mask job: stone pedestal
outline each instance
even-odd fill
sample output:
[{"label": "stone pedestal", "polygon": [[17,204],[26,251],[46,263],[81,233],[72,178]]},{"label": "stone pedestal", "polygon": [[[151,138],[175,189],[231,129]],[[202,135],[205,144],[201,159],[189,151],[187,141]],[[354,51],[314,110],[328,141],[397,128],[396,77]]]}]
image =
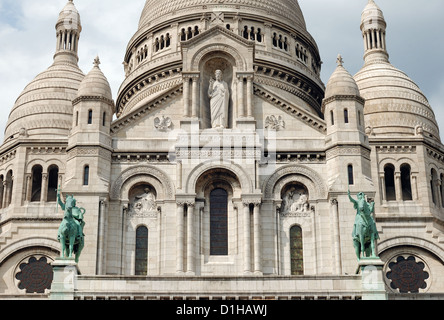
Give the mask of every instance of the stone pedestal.
[{"label": "stone pedestal", "polygon": [[377,257],[372,258],[363,258],[359,261],[359,265],[357,273],[362,275],[362,300],[387,300],[388,298],[387,293],[385,289],[383,270],[384,263]]},{"label": "stone pedestal", "polygon": [[74,300],[74,293],[76,289],[76,283],[77,277],[80,273],[78,266],[74,259],[64,258],[58,258],[52,263],[54,275],[50,293],[50,300]]}]

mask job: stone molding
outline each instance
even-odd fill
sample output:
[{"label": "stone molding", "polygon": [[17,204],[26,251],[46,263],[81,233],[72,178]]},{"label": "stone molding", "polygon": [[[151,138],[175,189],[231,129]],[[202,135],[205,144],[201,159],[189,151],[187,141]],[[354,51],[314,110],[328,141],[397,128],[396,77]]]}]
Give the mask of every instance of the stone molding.
[{"label": "stone molding", "polygon": [[327,188],[322,177],[318,173],[312,169],[301,165],[291,165],[286,165],[276,170],[274,174],[269,177],[263,184],[264,199],[275,199],[274,190],[277,182],[286,176],[291,175],[298,175],[303,176],[313,183],[314,189],[316,194],[311,194],[310,196],[312,199],[317,198],[327,199]]},{"label": "stone molding", "polygon": [[[172,182],[166,173],[159,169],[151,166],[142,166],[138,165],[138,166],[127,169],[123,171],[120,175],[112,184],[111,189],[110,198],[115,200],[119,200],[121,196],[121,191],[125,183],[134,177],[139,176],[150,176],[157,180],[163,188],[163,192],[166,199],[174,199],[174,187]],[[144,178],[140,178],[139,181],[144,180]]]},{"label": "stone molding", "polygon": [[267,90],[261,86],[255,84],[254,89],[254,93],[261,98],[266,101],[283,110],[287,113],[303,122],[307,125],[311,127],[325,135],[327,131],[327,127],[325,121],[320,118],[301,109],[272,93]]}]

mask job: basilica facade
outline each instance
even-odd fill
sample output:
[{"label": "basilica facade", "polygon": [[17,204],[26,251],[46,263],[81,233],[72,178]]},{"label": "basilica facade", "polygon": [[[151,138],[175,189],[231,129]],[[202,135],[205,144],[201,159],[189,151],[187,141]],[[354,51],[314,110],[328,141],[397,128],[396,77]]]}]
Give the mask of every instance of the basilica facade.
[{"label": "basilica facade", "polygon": [[53,264],[62,253],[57,233],[64,214],[57,200],[72,194],[83,211],[84,246],[79,260],[74,299],[360,299],[368,288],[363,286],[352,236],[357,211],[349,200],[362,191],[367,202],[374,203],[374,219],[379,237],[377,244],[383,288],[387,298],[444,297],[444,149],[433,110],[416,83],[390,63],[384,14],[373,0],[369,0],[362,13],[361,28],[364,47],[364,67],[354,76],[350,75],[341,56],[337,56],[337,67],[325,86],[320,77],[322,64],[317,44],[308,31],[297,0],[200,0],[147,0],[137,29],[124,54],[124,78],[115,101],[97,56],[87,75],[78,68],[78,51],[82,29],[79,11],[69,0],[57,19],[54,63],[26,87],[11,110],[0,155],[0,298],[47,299],[51,292]]}]

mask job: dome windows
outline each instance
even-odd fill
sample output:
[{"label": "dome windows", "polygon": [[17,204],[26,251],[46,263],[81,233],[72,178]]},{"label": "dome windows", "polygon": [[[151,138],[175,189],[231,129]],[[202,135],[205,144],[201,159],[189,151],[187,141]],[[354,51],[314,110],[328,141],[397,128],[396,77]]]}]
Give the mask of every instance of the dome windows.
[{"label": "dome windows", "polygon": [[198,26],[190,27],[192,26],[186,28],[182,28],[179,35],[180,39],[180,41],[186,41],[191,39],[199,34],[200,34],[199,28]]},{"label": "dome windows", "polygon": [[242,35],[245,39],[258,42],[259,43],[263,43],[264,41],[264,36],[261,28],[255,28],[254,26],[250,27],[248,26],[244,26],[242,33]]},{"label": "dome windows", "polygon": [[160,37],[156,37],[156,38],[154,41],[154,52],[156,53],[170,47],[171,43],[171,38],[169,33],[166,33],[166,35],[161,35]]},{"label": "dome windows", "polygon": [[274,31],[272,39],[272,43],[274,48],[280,49],[286,52],[290,51],[289,50],[289,41],[287,37],[282,35],[275,32]]}]

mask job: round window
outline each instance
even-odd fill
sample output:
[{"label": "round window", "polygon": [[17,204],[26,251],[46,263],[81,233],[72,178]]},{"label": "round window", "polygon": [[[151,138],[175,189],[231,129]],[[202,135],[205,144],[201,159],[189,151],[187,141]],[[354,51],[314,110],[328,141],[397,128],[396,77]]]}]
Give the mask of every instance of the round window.
[{"label": "round window", "polygon": [[423,290],[427,288],[427,283],[426,281],[430,276],[426,269],[426,264],[413,256],[409,256],[406,258],[403,256],[399,256],[389,263],[386,275],[392,289],[399,290],[399,293],[419,293],[420,288]]},{"label": "round window", "polygon": [[50,290],[53,279],[53,271],[52,267],[47,258],[43,256],[39,258],[33,256],[28,259],[24,260],[19,266],[19,270],[14,277],[18,280],[18,288],[22,290],[26,290],[26,293],[45,293],[46,288]]}]

